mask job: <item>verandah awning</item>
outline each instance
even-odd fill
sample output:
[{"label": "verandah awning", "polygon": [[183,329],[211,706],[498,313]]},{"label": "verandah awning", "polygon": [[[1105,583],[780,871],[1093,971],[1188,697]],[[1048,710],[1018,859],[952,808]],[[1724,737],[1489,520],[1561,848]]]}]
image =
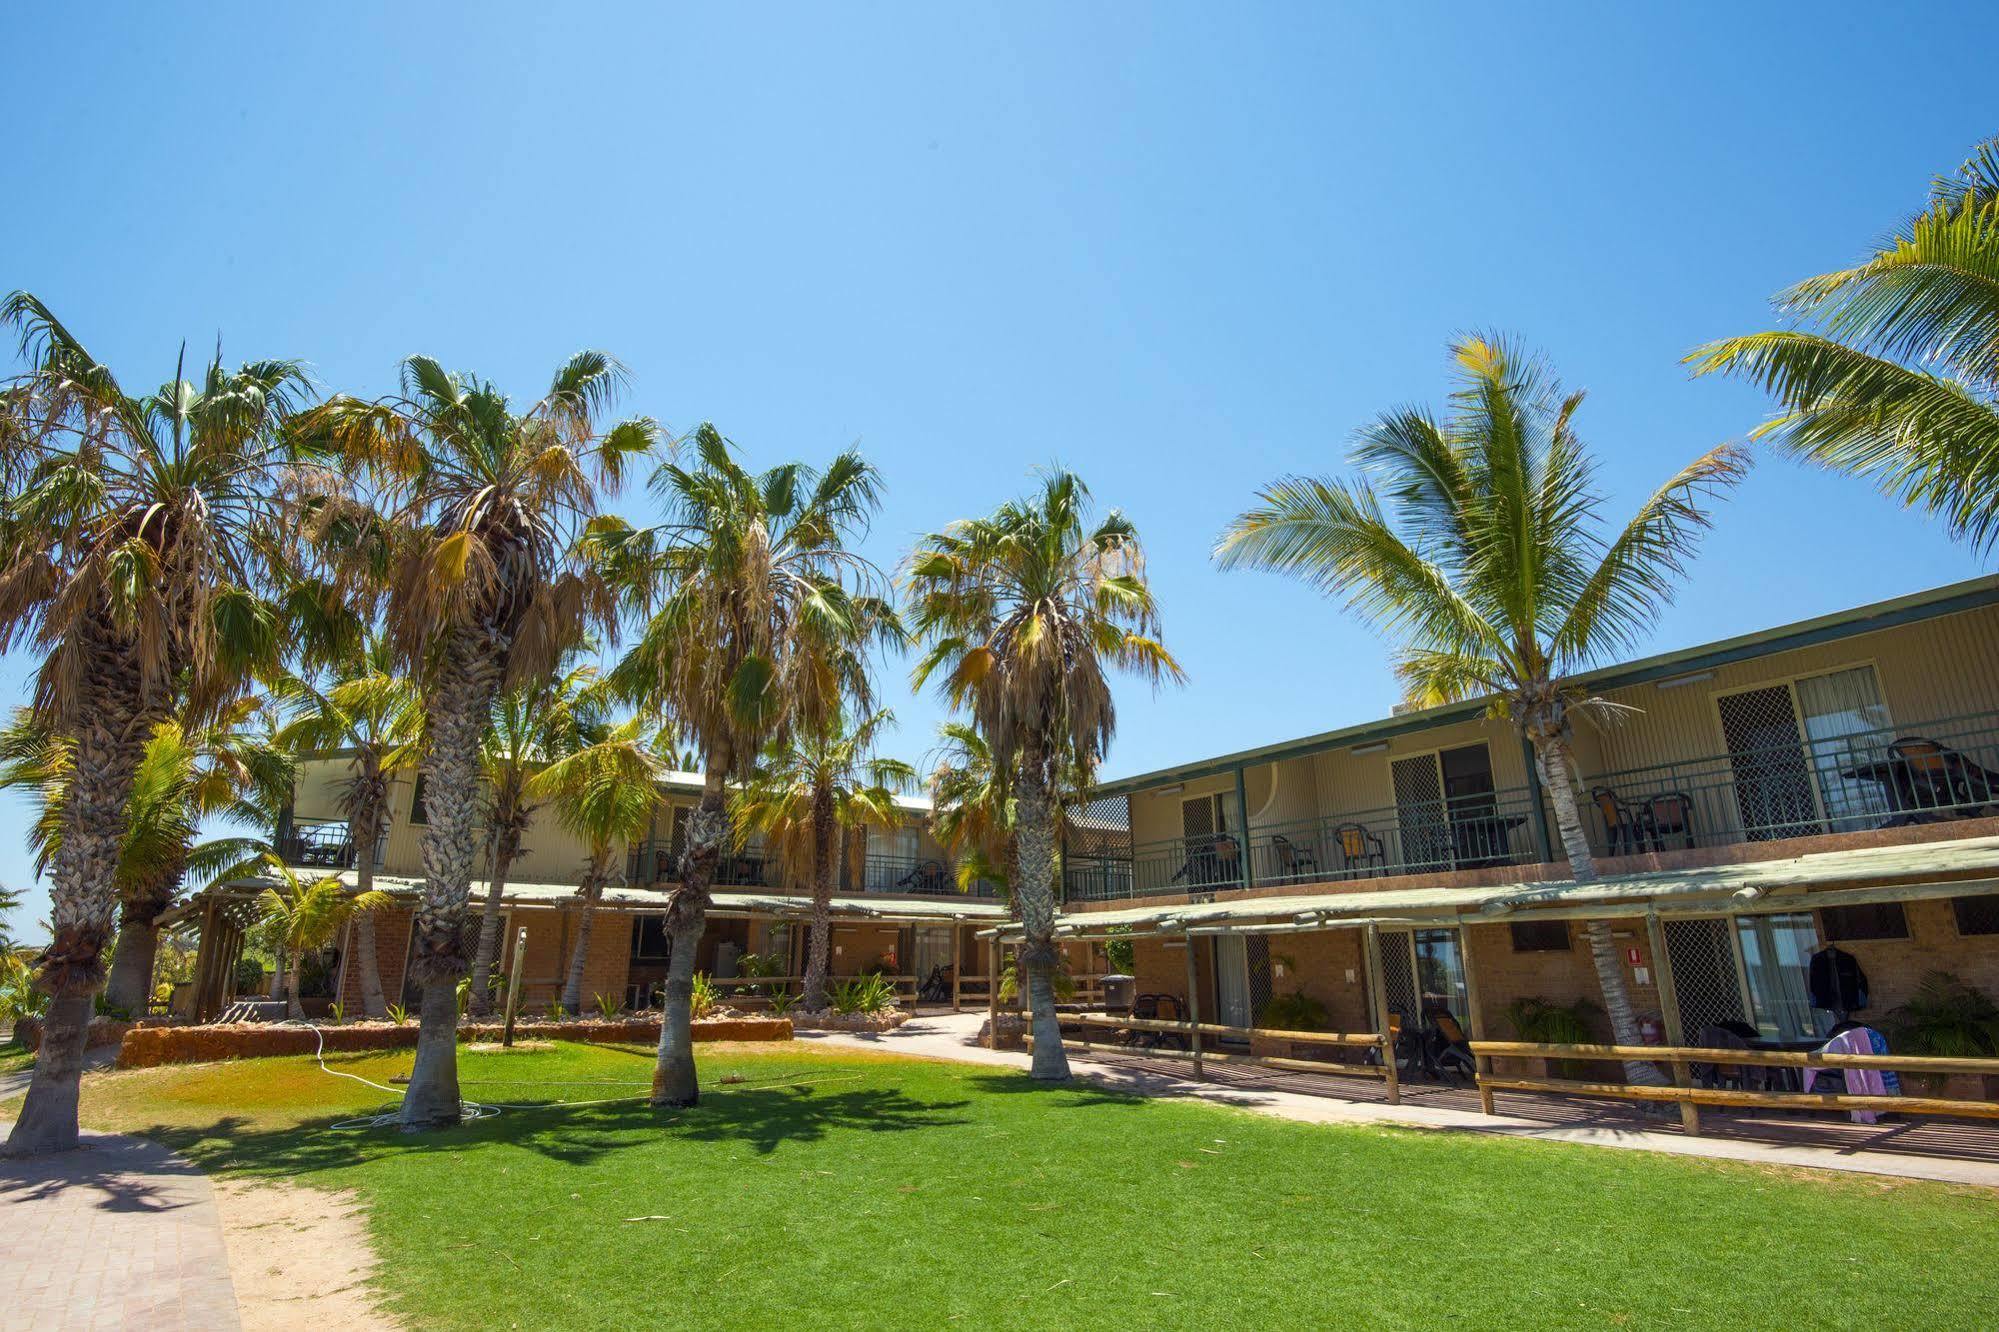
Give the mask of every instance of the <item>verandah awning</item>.
[{"label": "verandah awning", "polygon": [[[1845,849],[1785,859],[1697,868],[1608,875],[1590,883],[1559,880],[1459,888],[1409,888],[1288,894],[1203,903],[1174,903],[1059,914],[1055,931],[1057,938],[1088,939],[1127,935],[1300,932],[1321,929],[1486,922],[1524,916],[1547,919],[1772,911],[1808,894],[1811,907],[1942,897],[1999,890],[1999,836],[1923,844]],[[1021,938],[1018,924],[1011,922],[981,931],[982,937]]]}]

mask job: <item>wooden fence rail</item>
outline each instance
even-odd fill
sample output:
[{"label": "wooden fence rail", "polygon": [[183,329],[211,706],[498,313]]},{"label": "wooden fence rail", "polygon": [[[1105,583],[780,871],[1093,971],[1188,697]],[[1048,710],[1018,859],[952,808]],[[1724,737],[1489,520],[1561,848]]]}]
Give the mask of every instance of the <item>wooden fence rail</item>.
[{"label": "wooden fence rail", "polygon": [[[1400,1080],[1392,1054],[1392,1035],[1377,1032],[1345,1033],[1235,1027],[1222,1024],[1129,1018],[1111,1014],[1063,1013],[1057,1015],[1060,1023],[1095,1028],[1180,1035],[1186,1038],[1189,1046],[1184,1050],[1064,1038],[1063,1047],[1085,1052],[1112,1053],[1188,1061],[1197,1079],[1206,1061],[1302,1072],[1381,1078],[1388,1104],[1400,1104]],[[1378,1063],[1368,1064],[1218,1051],[1204,1046],[1202,1036],[1265,1039],[1376,1050]],[[1034,1046],[1031,1030],[1025,1035],[1029,1050]]]},{"label": "wooden fence rail", "polygon": [[[1494,1114],[1493,1092],[1507,1090],[1678,1104],[1688,1133],[1700,1132],[1699,1107],[1721,1107],[1889,1111],[1904,1114],[1999,1118],[1999,1102],[1926,1096],[1768,1091],[1696,1086],[1689,1067],[1698,1064],[1722,1068],[1759,1067],[1894,1071],[1915,1075],[1969,1074],[1999,1077],[1999,1058],[1956,1058],[1892,1054],[1874,1055],[1688,1047],[1472,1041],[1482,1110]],[[1496,1057],[1611,1062],[1634,1060],[1671,1064],[1675,1085],[1663,1087],[1554,1077],[1500,1077],[1493,1074],[1491,1060]]]}]

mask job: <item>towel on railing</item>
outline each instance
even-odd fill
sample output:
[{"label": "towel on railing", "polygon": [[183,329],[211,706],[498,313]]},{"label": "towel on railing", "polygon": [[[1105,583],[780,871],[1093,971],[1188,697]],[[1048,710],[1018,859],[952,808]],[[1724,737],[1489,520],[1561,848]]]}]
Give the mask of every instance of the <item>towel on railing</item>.
[{"label": "towel on railing", "polygon": [[[1853,1027],[1829,1040],[1818,1052],[1824,1054],[1886,1054],[1887,1050],[1886,1038],[1871,1028]],[[1882,1095],[1899,1094],[1899,1083],[1891,1090],[1887,1080],[1894,1075],[1871,1069],[1844,1068],[1839,1070],[1848,1093],[1864,1095]],[[1850,1115],[1854,1123],[1873,1124],[1878,1123],[1877,1113],[1867,1110],[1853,1110]],[[1822,1070],[1807,1066],[1803,1071],[1803,1089],[1809,1093]]]}]

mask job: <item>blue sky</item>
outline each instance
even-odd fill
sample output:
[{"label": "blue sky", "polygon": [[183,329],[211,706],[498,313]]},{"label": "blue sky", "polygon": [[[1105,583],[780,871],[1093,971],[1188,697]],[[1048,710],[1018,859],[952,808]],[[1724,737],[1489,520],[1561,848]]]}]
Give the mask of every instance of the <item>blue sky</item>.
[{"label": "blue sky", "polygon": [[[1849,262],[1999,121],[1989,79],[1999,11],[1760,5],[1513,7],[1081,5],[615,8],[492,6],[13,7],[3,16],[11,206],[0,212],[0,285],[36,291],[132,386],[166,379],[181,338],[232,357],[303,356],[329,389],[381,393],[399,356],[422,350],[531,396],[569,351],[599,345],[626,360],[637,380],[627,404],[681,430],[711,418],[758,462],[861,446],[890,482],[870,552],[889,564],[923,531],[1019,491],[1035,464],[1065,463],[1138,521],[1186,687],[1161,697],[1125,688],[1109,776],[1380,715],[1394,699],[1383,644],[1298,585],[1211,567],[1210,542],[1258,484],[1287,471],[1342,471],[1349,432],[1383,408],[1442,397],[1446,341],[1469,327],[1515,332],[1591,396],[1579,421],[1622,508],[1706,446],[1743,434],[1766,410],[1754,390],[1687,378],[1678,359],[1701,340],[1767,325],[1767,295],[1791,280]],[[1858,484],[1768,459],[1730,505],[1655,646],[1683,645],[1983,572],[1982,562]],[[938,705],[906,696],[898,666],[887,681],[912,758],[927,751]],[[0,883],[30,886],[19,805],[0,807]],[[34,662],[0,662],[0,699],[18,700]],[[29,935],[46,906],[38,896],[13,924]]]}]

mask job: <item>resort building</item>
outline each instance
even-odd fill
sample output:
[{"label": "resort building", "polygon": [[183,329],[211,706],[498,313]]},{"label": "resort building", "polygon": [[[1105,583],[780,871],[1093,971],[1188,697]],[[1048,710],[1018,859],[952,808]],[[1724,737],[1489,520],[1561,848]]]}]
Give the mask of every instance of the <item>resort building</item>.
[{"label": "resort building", "polygon": [[[1935,971],[1999,994],[1999,578],[1988,577],[1597,670],[1578,683],[1608,706],[1574,712],[1582,821],[1601,878],[1573,880],[1550,803],[1519,731],[1480,702],[1409,712],[1107,783],[1093,793],[1090,836],[1070,839],[1060,933],[1067,941],[1132,936],[1143,1008],[1240,1030],[1257,1027],[1272,997],[1300,992],[1322,1005],[1335,1032],[1409,1030],[1446,1016],[1475,1038],[1509,1039],[1508,1006],[1530,997],[1560,1004],[1603,998],[1580,922],[1608,920],[1634,1004],[1665,1044],[1707,1045],[1716,1029],[1765,1043],[1814,1041],[1843,1019],[1877,1025]],[[1835,962],[1848,992],[1827,993]]]},{"label": "resort building", "polygon": [[[1935,971],[1999,993],[1999,576],[1979,579],[1595,671],[1580,684],[1611,707],[1577,710],[1578,803],[1601,878],[1579,884],[1570,874],[1551,805],[1516,728],[1480,703],[1408,712],[1103,784],[1071,815],[1065,837],[1060,931],[1067,967],[1089,999],[1108,966],[1105,943],[1130,939],[1144,1010],[1239,1030],[1218,1046],[1286,1056],[1248,1035],[1273,999],[1303,993],[1337,1032],[1407,1032],[1449,1018],[1474,1037],[1511,1038],[1506,1012],[1517,1000],[1602,1001],[1581,921],[1608,920],[1634,1004],[1663,1042],[1696,1045],[1718,1030],[1769,1043],[1813,1041],[1847,1017],[1877,1024]],[[905,800],[906,824],[870,840],[862,873],[844,872],[834,906],[833,975],[887,972],[910,1000],[987,1003],[995,949],[1018,936],[991,885],[960,891],[920,799]],[[590,940],[584,994],[649,1004],[666,966],[661,914],[700,777],[674,775],[650,836],[627,850],[624,882],[607,890]],[[577,924],[584,847],[542,811],[505,886],[504,976],[524,936],[522,1002],[539,1010],[559,997]],[[754,842],[726,855],[697,968],[718,978],[740,977],[748,954],[762,971],[799,976],[810,894]],[[344,759],[331,754],[307,766],[276,839],[290,864],[353,879],[356,857],[337,804]],[[177,1006],[204,1020],[226,1003],[254,883],[212,889],[173,914],[203,934],[198,977]],[[403,780],[374,860],[377,886],[408,902],[420,890],[423,787]],[[345,943],[314,967],[305,1002],[359,1011],[360,977]],[[384,992],[404,999],[410,911],[401,905],[376,918]],[[1864,993],[1826,994],[1833,964],[1865,976]]]}]

